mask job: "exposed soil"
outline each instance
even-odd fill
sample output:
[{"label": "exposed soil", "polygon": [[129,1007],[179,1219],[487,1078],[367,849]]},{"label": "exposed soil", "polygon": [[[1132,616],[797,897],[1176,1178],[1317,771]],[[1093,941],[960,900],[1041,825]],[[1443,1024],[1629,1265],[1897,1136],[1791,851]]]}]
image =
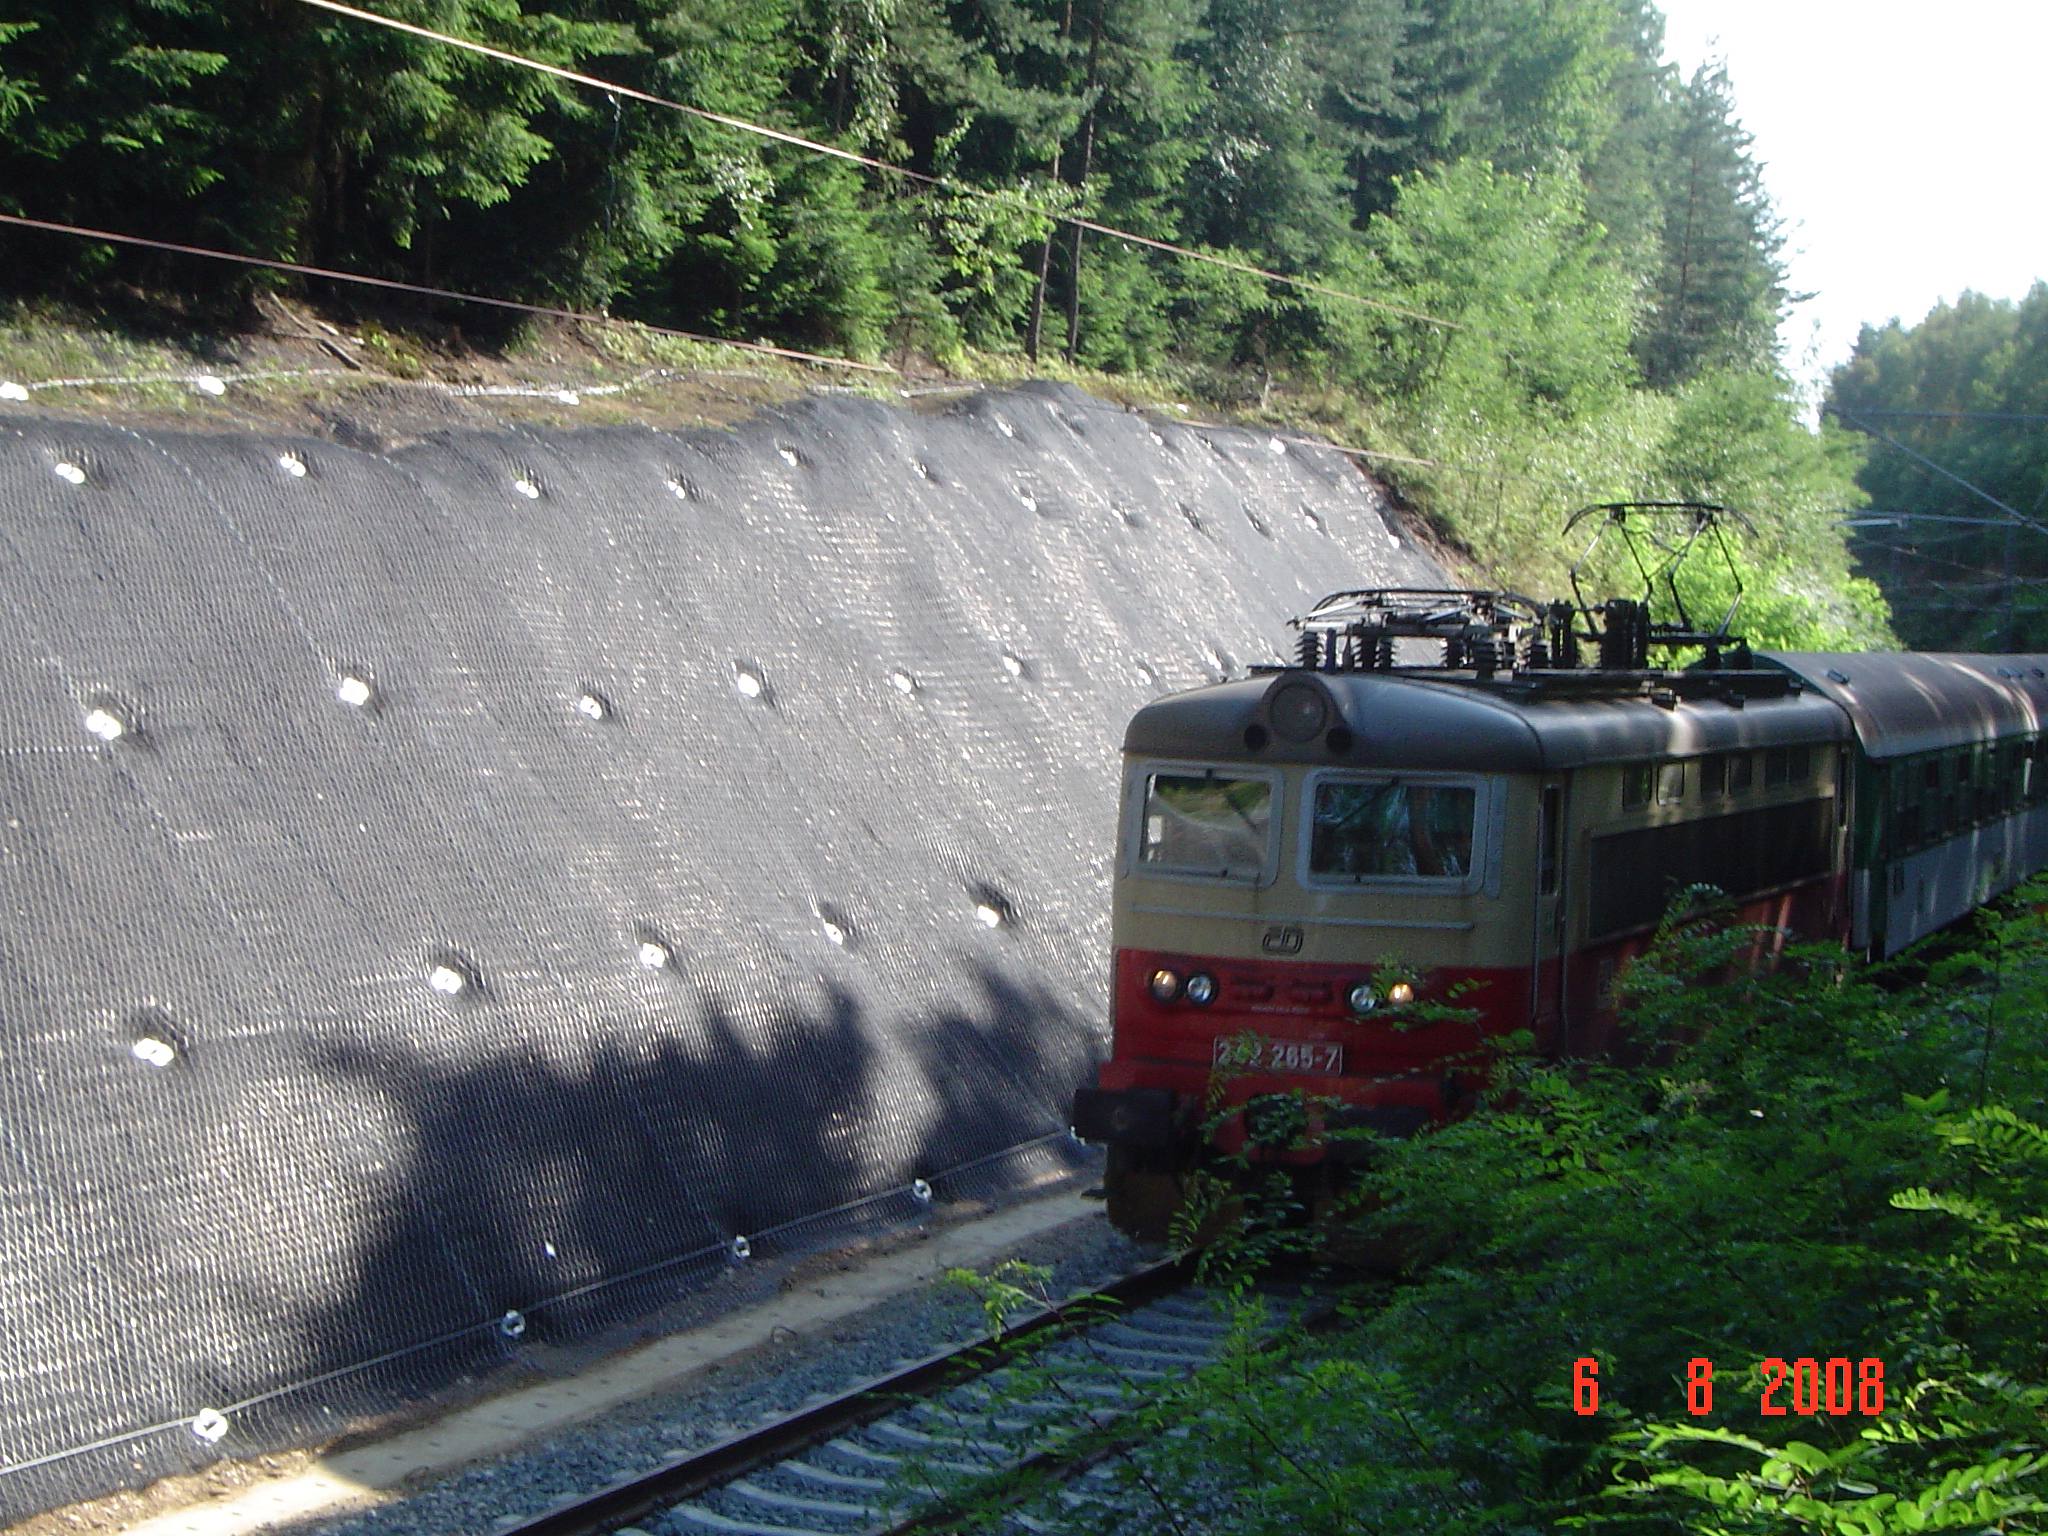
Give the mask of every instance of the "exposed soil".
[{"label": "exposed soil", "polygon": [[456,324],[414,319],[401,330],[384,320],[264,294],[251,302],[233,331],[188,331],[160,312],[154,334],[80,315],[35,316],[18,321],[0,351],[0,377],[27,385],[37,406],[125,424],[309,434],[372,450],[393,448],[440,429],[528,424],[555,426],[633,423],[662,427],[729,425],[817,388],[849,388],[889,395],[943,381],[815,367],[594,322],[535,319],[508,338],[469,336]]}]

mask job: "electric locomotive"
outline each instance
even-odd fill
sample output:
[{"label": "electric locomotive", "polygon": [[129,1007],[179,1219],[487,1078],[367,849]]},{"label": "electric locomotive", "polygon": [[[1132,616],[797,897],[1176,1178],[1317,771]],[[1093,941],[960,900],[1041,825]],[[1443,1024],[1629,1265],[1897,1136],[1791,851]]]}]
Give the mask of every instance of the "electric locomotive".
[{"label": "electric locomotive", "polygon": [[[1455,1114],[1476,1090],[1483,1037],[1527,1029],[1546,1054],[1594,1054],[1609,1048],[1618,970],[1646,944],[1675,893],[1702,884],[1727,894],[1761,964],[1790,937],[1828,937],[1887,954],[2048,863],[2048,781],[2044,783],[2048,674],[2034,657],[1755,655],[1727,627],[1652,622],[1646,600],[1539,605],[1509,592],[1382,590],[1335,593],[1300,620],[1296,663],[1152,702],[1126,728],[1113,895],[1112,1055],[1074,1102],[1075,1131],[1109,1147],[1109,1215],[1125,1231],[1161,1237],[1203,1147],[1294,1167],[1311,1195],[1365,1144],[1330,1131],[1359,1126],[1402,1135]],[[1699,655],[1687,668],[1650,665],[1656,646]],[[1640,504],[1589,509],[1620,523]],[[1684,508],[1703,529],[1720,509]]]}]

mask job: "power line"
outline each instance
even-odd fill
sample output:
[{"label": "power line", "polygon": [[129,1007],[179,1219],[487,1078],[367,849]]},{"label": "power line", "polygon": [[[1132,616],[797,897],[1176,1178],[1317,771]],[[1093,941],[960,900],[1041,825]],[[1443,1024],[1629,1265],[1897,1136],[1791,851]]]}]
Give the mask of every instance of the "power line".
[{"label": "power line", "polygon": [[2038,578],[1994,571],[1941,556],[1924,553],[1911,547],[1883,543],[1876,541],[1866,541],[1861,548],[1868,550],[1877,550],[1900,556],[1917,564],[1935,564],[1987,578],[1987,585],[2002,585],[2018,582],[2038,581]]},{"label": "power line", "polygon": [[1906,522],[1931,522],[1955,525],[1982,526],[2005,528],[2015,526],[2010,518],[1976,518],[1947,514],[1889,511],[1870,509],[1845,509],[1837,521],[1844,527],[1897,526]]},{"label": "power line", "polygon": [[[0,225],[123,245],[434,298],[474,304],[544,317],[604,325],[812,364],[900,376],[896,368],[770,345],[709,336],[611,315],[569,310],[287,261],[0,213]],[[1368,460],[1447,470],[1485,480],[1502,479],[1535,485],[1561,485],[1565,483],[1507,470],[1483,468],[1450,461],[1368,449],[1298,436],[1276,436],[1275,440]],[[22,388],[34,389],[156,382],[196,382],[221,375],[167,375],[162,377],[31,380]],[[1181,423],[1193,430],[1247,430],[1244,426],[1195,420]],[[559,398],[563,393],[598,394],[603,388],[519,390]]]},{"label": "power line", "polygon": [[2048,534],[2048,527],[2018,511],[1983,489],[1874,427],[1837,405],[1824,407],[1853,428],[1860,430],[1902,453],[1937,474],[1949,480],[2004,512],[2014,522]]},{"label": "power line", "polygon": [[2039,413],[1951,410],[1878,409],[1858,406],[1857,414],[1864,417],[1949,420],[1976,420],[2033,423],[2048,423],[2048,414]]},{"label": "power line", "polygon": [[151,249],[398,292],[474,304],[538,316],[605,325],[814,364],[899,377],[898,369],[765,344],[714,337],[611,316],[480,295],[282,260],[175,243],[126,234],[0,213],[0,224],[27,229]]},{"label": "power line", "polygon": [[1076,215],[1050,212],[1018,193],[972,186],[944,176],[937,176],[747,120],[669,99],[614,82],[331,0],[301,0],[315,8],[450,46],[612,95],[671,110],[721,126],[939,189],[993,200],[1073,228],[1347,302],[1450,331],[1468,330],[1463,324],[1301,278],[1127,231]]}]

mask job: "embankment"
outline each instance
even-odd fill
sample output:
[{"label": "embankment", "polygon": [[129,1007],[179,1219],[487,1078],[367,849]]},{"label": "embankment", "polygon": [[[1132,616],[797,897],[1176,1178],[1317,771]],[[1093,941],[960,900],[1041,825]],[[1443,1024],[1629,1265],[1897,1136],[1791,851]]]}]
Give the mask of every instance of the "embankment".
[{"label": "embankment", "polygon": [[925,413],[824,396],[730,432],[447,433],[385,455],[316,440],[114,429],[9,409],[0,424],[0,1522],[105,1488],[324,1433],[554,1341],[581,1338],[698,1295],[745,1250],[757,1259],[917,1215],[924,1180],[941,1200],[1010,1188],[1063,1158],[1064,1101],[1103,1044],[1107,882],[1122,722],[1144,698],[1276,656],[1286,616],[1335,586],[1442,578],[1390,532],[1374,487],[1344,458],[1247,433],[1157,423],[1065,389],[1029,388]]}]

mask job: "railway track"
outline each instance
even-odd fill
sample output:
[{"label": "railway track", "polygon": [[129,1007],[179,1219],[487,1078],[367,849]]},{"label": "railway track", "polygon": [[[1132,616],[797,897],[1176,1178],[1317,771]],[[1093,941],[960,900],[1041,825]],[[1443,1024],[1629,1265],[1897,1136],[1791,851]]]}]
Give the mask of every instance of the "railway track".
[{"label": "railway track", "polygon": [[[1072,1326],[1077,1329],[1022,1367],[1009,1349],[990,1349],[988,1340],[934,1355],[878,1380],[514,1525],[497,1527],[497,1536],[608,1536],[631,1529],[657,1536],[896,1536],[948,1528],[961,1513],[948,1491],[1013,1470],[1041,1470],[1078,1477],[1115,1447],[1114,1426],[1162,1379],[1188,1374],[1214,1356],[1228,1328],[1191,1284],[1193,1260],[1184,1258],[1143,1269],[1108,1287],[1032,1315],[1003,1331],[1004,1345]],[[1098,1431],[1091,1451],[1072,1450],[1075,1429]]]}]

